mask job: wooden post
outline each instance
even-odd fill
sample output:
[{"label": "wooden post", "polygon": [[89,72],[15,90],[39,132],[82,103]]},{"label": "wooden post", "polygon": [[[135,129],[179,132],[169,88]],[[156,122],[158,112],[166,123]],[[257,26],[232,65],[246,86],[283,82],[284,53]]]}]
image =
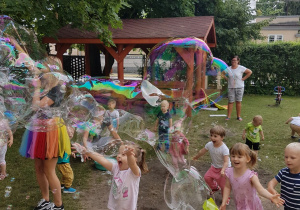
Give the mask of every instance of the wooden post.
[{"label": "wooden post", "polygon": [[89,75],[91,74],[90,67],[90,59],[89,48],[89,44],[85,44],[85,72],[88,76]]},{"label": "wooden post", "polygon": [[[186,78],[187,76],[186,82],[185,93],[185,97],[190,101],[188,102],[192,102],[193,98],[193,89],[194,81],[193,83],[194,75],[193,76],[194,68],[194,55],[195,49],[191,48],[186,48],[188,49],[182,48],[175,48],[175,49],[177,52],[183,59],[186,63],[187,65],[187,69]],[[186,111],[187,116],[190,117],[191,117],[192,111],[191,107],[188,107]]]},{"label": "wooden post", "polygon": [[72,44],[61,44],[57,43],[56,46],[56,50],[57,52],[56,57],[60,59],[63,66],[63,55],[66,51],[71,45]]}]

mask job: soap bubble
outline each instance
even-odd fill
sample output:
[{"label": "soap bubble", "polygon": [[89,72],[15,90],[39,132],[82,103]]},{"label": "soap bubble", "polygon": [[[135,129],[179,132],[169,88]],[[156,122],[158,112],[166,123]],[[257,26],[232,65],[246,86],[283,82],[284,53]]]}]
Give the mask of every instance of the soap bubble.
[{"label": "soap bubble", "polygon": [[164,189],[164,197],[166,203],[170,209],[199,209],[199,206],[202,206],[205,201],[209,198],[209,193],[210,191],[203,178],[195,168],[191,166],[191,168],[183,170],[179,172],[175,178],[169,173],[166,179]]}]

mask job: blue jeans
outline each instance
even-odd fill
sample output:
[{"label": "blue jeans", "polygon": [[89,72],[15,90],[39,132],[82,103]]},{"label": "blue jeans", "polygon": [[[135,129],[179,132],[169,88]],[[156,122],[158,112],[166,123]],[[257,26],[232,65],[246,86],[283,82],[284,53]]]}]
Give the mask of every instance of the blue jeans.
[{"label": "blue jeans", "polygon": [[160,150],[163,143],[164,145],[165,143],[165,152],[168,152],[169,148],[169,136],[168,132],[165,132],[159,131],[159,138],[157,148],[157,150]]}]

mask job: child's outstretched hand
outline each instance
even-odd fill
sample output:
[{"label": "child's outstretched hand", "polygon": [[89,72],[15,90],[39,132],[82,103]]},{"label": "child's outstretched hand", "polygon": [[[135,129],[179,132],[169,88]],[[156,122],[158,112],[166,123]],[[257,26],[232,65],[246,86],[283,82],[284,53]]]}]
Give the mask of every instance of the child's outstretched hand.
[{"label": "child's outstretched hand", "polygon": [[77,143],[72,144],[72,147],[71,148],[75,151],[73,152],[77,152],[81,154],[86,154],[87,150],[85,147]]},{"label": "child's outstretched hand", "polygon": [[276,203],[277,208],[278,207],[283,205],[285,201],[281,198],[280,199],[280,194],[273,194],[270,199],[271,199],[271,200],[275,205]]},{"label": "child's outstretched hand", "polygon": [[245,134],[243,134],[242,137],[243,140],[247,139],[246,138]]},{"label": "child's outstretched hand", "polygon": [[11,139],[7,142],[9,147],[11,147],[13,143],[13,139]]},{"label": "child's outstretched hand", "polygon": [[133,155],[131,156],[135,156],[134,150],[135,149],[131,147],[127,145],[126,145],[124,150],[123,153],[124,154],[128,156]]}]

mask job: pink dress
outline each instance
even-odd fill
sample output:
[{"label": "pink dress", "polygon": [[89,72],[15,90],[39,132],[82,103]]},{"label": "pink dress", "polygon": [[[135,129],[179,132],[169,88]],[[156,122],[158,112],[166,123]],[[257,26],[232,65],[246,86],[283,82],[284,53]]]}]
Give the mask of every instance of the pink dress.
[{"label": "pink dress", "polygon": [[262,206],[261,201],[258,196],[255,188],[252,184],[250,179],[255,175],[257,176],[257,173],[248,169],[243,175],[237,178],[235,178],[233,172],[234,168],[227,168],[225,172],[225,173],[229,180],[231,185],[234,197],[235,204],[237,210],[263,210]]}]

